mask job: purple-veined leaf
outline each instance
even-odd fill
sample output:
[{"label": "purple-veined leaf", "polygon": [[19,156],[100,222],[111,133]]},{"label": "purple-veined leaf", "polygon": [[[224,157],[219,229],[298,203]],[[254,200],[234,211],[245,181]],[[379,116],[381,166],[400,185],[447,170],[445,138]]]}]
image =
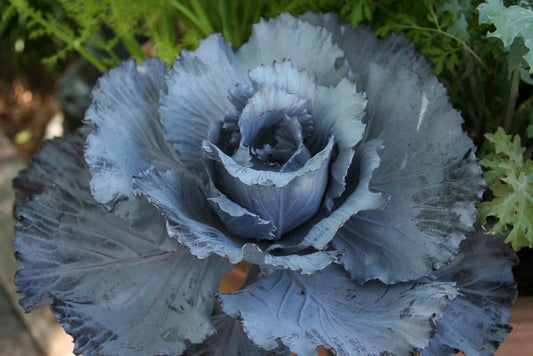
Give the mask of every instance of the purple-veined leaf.
[{"label": "purple-veined leaf", "polygon": [[125,199],[134,197],[131,186],[133,175],[152,166],[164,169],[172,168],[181,165],[176,154],[170,145],[166,143],[163,137],[163,131],[159,118],[159,101],[160,91],[165,89],[164,77],[165,73],[165,63],[154,58],[136,65],[134,61],[124,62],[117,67],[105,73],[99,80],[92,93],[93,101],[85,117],[95,128],[88,138],[85,151],[85,157],[92,175],[91,184],[91,191],[95,199],[112,209]]},{"label": "purple-veined leaf", "polygon": [[485,235],[480,229],[469,235],[466,240],[462,241],[459,253],[453,261],[434,273],[434,278],[439,281],[456,282],[459,295],[448,304],[444,314],[437,324],[437,333],[430,343],[429,347],[421,352],[421,356],[427,356],[455,355],[458,350],[466,355],[481,355],[486,356],[493,355],[510,331],[509,318],[517,294],[512,272],[512,266],[518,262],[517,258],[510,245],[504,243],[501,235]]},{"label": "purple-veined leaf", "polygon": [[[228,263],[215,256],[200,261],[166,234],[164,222],[158,212],[146,202],[131,200],[125,203],[128,219],[114,215],[88,195],[89,187],[85,185],[85,193],[74,195],[81,187],[76,182],[89,182],[89,173],[86,166],[74,164],[80,162],[82,134],[56,140],[48,144],[55,147],[37,155],[28,172],[50,172],[42,194],[31,196],[18,204],[15,243],[19,268],[15,280],[22,304],[27,311],[48,303],[67,332],[75,338],[75,353],[90,355],[116,355],[177,354],[184,350],[186,342],[199,343],[214,332],[210,317],[214,302],[214,296],[223,273],[228,270]],[[62,176],[60,167],[71,167],[69,173],[75,178],[71,186]],[[21,175],[16,187],[21,189],[28,184]],[[55,159],[41,156],[55,151]],[[52,170],[57,165],[57,176]]]},{"label": "purple-veined leaf", "polygon": [[201,41],[198,49],[193,52],[183,50],[167,74],[166,81],[169,91],[162,96],[160,105],[161,121],[164,126],[165,139],[172,144],[179,154],[181,159],[188,169],[201,176],[205,175],[202,148],[202,141],[207,138],[209,125],[212,122],[222,121],[227,113],[233,106],[228,98],[228,92],[238,84],[248,83],[246,72],[235,55],[230,44],[224,42],[221,34],[215,34]]},{"label": "purple-veined leaf", "polygon": [[354,279],[364,281],[377,278],[387,283],[417,279],[428,274],[450,261],[457,252],[460,242],[471,229],[476,217],[475,203],[479,200],[484,189],[484,182],[471,139],[462,131],[460,114],[450,105],[446,90],[432,73],[429,62],[416,52],[411,41],[400,35],[392,35],[383,40],[376,38],[374,32],[360,25],[355,31],[347,24],[339,26],[337,17],[332,14],[324,15],[306,14],[303,19],[313,24],[323,26],[332,32],[332,41],[342,49],[354,75],[358,88],[366,93],[368,100],[364,121],[368,124],[363,141],[380,139],[385,147],[380,153],[380,165],[373,174],[369,189],[381,193],[389,199],[383,210],[363,211],[349,220],[339,232],[339,237],[348,250],[349,260],[342,261]]},{"label": "purple-veined leaf", "polygon": [[284,233],[304,223],[318,211],[325,190],[328,182],[329,163],[334,144],[333,136],[324,148],[318,153],[307,161],[303,167],[291,172],[280,172],[243,167],[213,144],[205,141],[203,147],[207,157],[213,161],[213,175],[217,176],[220,182],[224,186],[226,195],[233,201],[248,210],[256,214],[265,220],[271,220],[276,229],[274,233],[278,238]]},{"label": "purple-veined leaf", "polygon": [[218,332],[211,336],[201,344],[197,345],[191,345],[184,354],[184,356],[209,356],[213,355],[222,356],[290,356],[289,350],[281,346],[274,350],[268,351],[259,348],[252,343],[244,332],[240,323],[238,320],[224,313],[219,306],[216,306],[211,318],[214,325]]},{"label": "purple-veined leaf", "polygon": [[258,281],[237,293],[219,295],[224,311],[234,317],[242,317],[244,329],[254,343],[268,350],[276,348],[278,339],[293,352],[299,355],[315,355],[319,346],[335,350],[338,355],[380,355],[389,354],[406,355],[426,346],[435,331],[435,322],[442,314],[448,301],[457,295],[452,283],[438,282],[424,283],[410,282],[388,286],[377,281],[369,282],[361,286],[349,277],[347,273],[338,265],[333,265],[323,270],[308,276],[288,271],[278,271],[266,278]]},{"label": "purple-veined leaf", "polygon": [[276,61],[281,61],[286,58],[291,60],[298,69],[309,70],[316,76],[318,84],[326,86],[336,85],[341,79],[347,77],[351,79],[351,74],[341,49],[332,42],[331,34],[321,28],[302,21],[287,14],[283,14],[268,21],[262,20],[252,28],[252,34],[248,42],[239,49],[237,54],[251,69],[263,65],[269,65]]},{"label": "purple-veined leaf", "polygon": [[[15,207],[22,201],[31,196],[40,194],[48,187],[55,185],[60,186],[69,193],[78,197],[86,199],[91,199],[91,194],[88,188],[90,180],[90,175],[86,174],[74,174],[71,172],[80,172],[80,167],[85,167],[86,164],[83,158],[83,143],[91,130],[89,126],[84,126],[73,133],[71,138],[66,140],[55,139],[44,142],[39,154],[32,157],[31,163],[29,167],[19,173],[13,182],[16,194],[16,200]],[[69,159],[62,159],[58,160],[57,157],[65,157],[70,155]]]},{"label": "purple-veined leaf", "polygon": [[149,201],[160,209],[167,221],[167,230],[170,235],[189,248],[192,254],[200,258],[204,258],[212,254],[216,254],[227,258],[234,264],[244,260],[254,263],[262,263],[275,268],[282,267],[309,273],[322,269],[337,259],[337,253],[329,251],[317,251],[306,256],[296,257],[291,255],[285,256],[274,256],[250,242],[250,238],[241,238],[228,232],[208,205],[207,201],[198,187],[189,177],[176,170],[161,172],[149,169],[135,179],[134,188],[138,194],[146,196]]}]

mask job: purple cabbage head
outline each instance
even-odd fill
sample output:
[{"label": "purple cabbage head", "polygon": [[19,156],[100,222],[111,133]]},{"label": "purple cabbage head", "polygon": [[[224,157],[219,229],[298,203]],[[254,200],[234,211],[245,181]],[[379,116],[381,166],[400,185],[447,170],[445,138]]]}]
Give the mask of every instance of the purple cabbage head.
[{"label": "purple cabbage head", "polygon": [[[46,144],[27,170],[14,181],[18,196],[15,246],[20,268],[15,279],[23,306],[28,310],[47,303],[75,341],[75,353],[87,355],[174,355],[179,354],[254,355],[314,355],[320,345],[341,355],[453,355],[457,351],[478,355],[492,354],[510,330],[507,324],[515,293],[511,270],[516,257],[500,239],[471,231],[484,182],[473,144],[461,128],[461,115],[450,105],[445,88],[436,80],[426,59],[415,51],[410,41],[398,34],[379,40],[369,28],[353,29],[333,15],[307,14],[299,18],[285,14],[255,25],[250,40],[236,50],[217,33],[202,41],[197,51],[183,51],[169,69],[158,59],[125,62],[104,74],[94,89],[92,103],[86,114],[86,126],[77,132]],[[237,293],[217,293],[222,275],[242,260],[252,264],[246,282]]]}]

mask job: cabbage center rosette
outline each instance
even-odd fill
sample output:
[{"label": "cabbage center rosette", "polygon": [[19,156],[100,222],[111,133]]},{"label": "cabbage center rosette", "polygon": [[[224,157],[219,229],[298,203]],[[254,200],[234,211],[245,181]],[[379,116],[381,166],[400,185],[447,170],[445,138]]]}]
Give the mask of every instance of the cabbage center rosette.
[{"label": "cabbage center rosette", "polygon": [[140,195],[159,208],[166,219],[168,233],[201,259],[216,253],[234,263],[244,260],[257,265],[313,273],[339,260],[354,279],[362,282],[376,278],[387,283],[417,279],[450,261],[475,218],[474,204],[480,197],[484,185],[471,141],[460,128],[461,116],[449,105],[445,90],[431,73],[429,65],[414,52],[411,44],[400,36],[379,42],[371,31],[339,27],[335,17],[310,15],[299,19],[286,15],[257,24],[249,41],[236,51],[217,34],[211,35],[193,52],[183,51],[167,73],[158,60],[124,64],[105,74],[93,91],[94,101],[85,117],[96,127],[87,140],[85,156],[92,175],[91,186],[93,197],[121,216],[121,204]]},{"label": "cabbage center rosette", "polygon": [[[170,234],[189,247],[192,253],[201,258],[213,253],[229,258],[233,264],[243,260],[256,264],[277,268],[287,268],[312,274],[336,260],[338,252],[332,249],[325,249],[342,225],[353,215],[362,210],[383,208],[385,201],[379,193],[371,193],[368,188],[372,172],[379,163],[377,151],[381,144],[378,140],[362,143],[365,126],[362,122],[366,101],[365,95],[357,90],[345,61],[337,55],[332,44],[323,48],[326,60],[346,73],[335,78],[329,75],[323,79],[288,58],[254,66],[238,56],[219,36],[212,36],[204,41],[196,52],[182,54],[167,76],[168,92],[161,97],[160,109],[165,138],[176,150],[184,167],[163,173],[153,168],[140,174],[134,181],[135,193],[146,197],[160,208],[169,221]],[[185,178],[191,183],[188,189],[199,189],[194,200],[186,201],[180,197],[170,201],[156,190],[161,184],[180,186]],[[191,203],[203,205],[202,219],[188,217]],[[316,40],[328,40],[322,32],[315,32]],[[355,172],[350,177],[351,185],[346,183],[350,168]],[[218,218],[205,219],[212,211]],[[295,22],[300,26],[312,28],[309,24]]]},{"label": "cabbage center rosette", "polygon": [[[337,149],[353,151],[355,145],[362,137],[364,127],[361,123],[365,101],[364,96],[356,91],[351,83],[341,82],[331,89],[317,85],[310,75],[294,67],[289,60],[282,63],[251,69],[249,73],[251,84],[237,84],[235,90],[231,91],[229,100],[235,105],[235,110],[226,115],[223,121],[211,123],[209,139],[203,141],[202,147],[207,158],[211,181],[210,199],[217,214],[230,232],[238,236],[260,240],[277,240],[313,217],[323,204],[332,206],[335,190],[342,192],[345,172],[341,172],[339,181],[333,181],[327,194],[331,160],[336,165],[341,159],[333,152]],[[338,97],[346,97],[351,108],[338,117],[318,116],[315,120],[313,114],[323,104],[322,113],[333,112]],[[335,119],[354,124],[345,128],[353,138],[350,143],[343,139],[340,125],[325,130],[322,124],[315,127],[315,122],[322,120],[334,125]],[[305,83],[305,89],[292,83]],[[346,168],[350,162],[342,162]],[[336,135],[342,138],[335,140]]]}]

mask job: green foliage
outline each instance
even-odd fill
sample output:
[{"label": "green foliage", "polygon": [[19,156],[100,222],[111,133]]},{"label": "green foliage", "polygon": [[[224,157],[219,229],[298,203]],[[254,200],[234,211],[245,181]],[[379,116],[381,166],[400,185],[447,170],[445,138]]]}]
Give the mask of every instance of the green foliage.
[{"label": "green foliage", "polygon": [[340,14],[345,17],[349,20],[353,27],[357,27],[359,23],[366,20],[368,21],[372,20],[372,4],[371,0],[362,0],[360,1],[346,1],[342,6],[340,10]]},{"label": "green foliage", "polygon": [[461,57],[464,50],[482,67],[486,67],[485,63],[469,44],[468,20],[472,17],[473,10],[472,3],[468,0],[448,0],[444,1],[424,0],[419,2],[401,1],[394,1],[389,4],[380,2],[380,6],[377,8],[376,15],[378,19],[377,34],[384,36],[390,31],[403,32],[413,39],[418,48],[433,62],[435,74],[440,75],[444,70],[453,71],[461,64]]},{"label": "green foliage", "polygon": [[533,11],[527,8],[516,5],[505,7],[502,0],[487,0],[478,7],[480,23],[493,24],[497,30],[488,33],[488,36],[500,39],[502,41],[506,51],[509,51],[515,39],[522,38],[524,44],[529,50],[525,51],[523,57],[529,68],[529,73],[533,73]]},{"label": "green foliage", "polygon": [[[66,54],[71,51],[75,51],[82,55],[98,69],[103,71],[120,63],[121,59],[118,53],[118,46],[124,47],[129,55],[141,60],[147,56],[142,50],[139,38],[144,37],[162,38],[165,34],[162,28],[165,24],[164,15],[172,10],[166,0],[144,1],[132,1],[118,0],[102,1],[94,0],[80,1],[60,0],[55,3],[53,10],[42,11],[26,0],[10,0],[10,6],[7,10],[4,17],[16,13],[27,19],[28,27],[32,30],[30,37],[34,38],[43,37],[50,37],[61,43],[57,46],[61,49],[53,56],[46,58],[49,62],[54,63],[65,58]],[[178,45],[174,41],[176,36],[163,47],[173,46],[175,52],[179,51]]]},{"label": "green foliage", "polygon": [[447,12],[453,15],[452,19],[452,23],[447,27],[447,32],[452,35],[464,41],[467,41],[469,37],[468,28],[468,20],[472,17],[473,9],[473,3],[469,0],[449,0],[442,3],[439,7],[439,12],[443,13]]},{"label": "green foliage", "polygon": [[513,248],[518,249],[524,245],[533,245],[533,168],[532,160],[527,160],[523,157],[525,149],[521,145],[520,139],[517,135],[513,138],[505,133],[504,129],[500,128],[493,134],[487,134],[486,138],[493,146],[493,152],[488,154],[481,160],[481,164],[487,169],[485,177],[489,188],[494,196],[492,200],[483,202],[478,205],[480,222],[485,222],[489,216],[499,219],[489,231],[494,234],[507,233],[507,241],[512,244]]},{"label": "green foliage", "polygon": [[[483,62],[468,45],[468,21],[472,15],[473,7],[470,0],[425,0],[421,2],[383,0],[379,1],[365,0],[280,0],[276,1],[262,0],[251,2],[247,0],[228,1],[224,0],[157,0],[148,2],[137,0],[109,0],[105,1],[91,0],[59,0],[60,9],[50,13],[44,13],[36,9],[26,0],[10,0],[11,6],[6,13],[16,12],[30,19],[34,36],[51,36],[63,42],[61,52],[48,59],[53,62],[63,58],[68,51],[76,50],[101,70],[115,66],[120,60],[115,53],[116,46],[121,43],[130,55],[138,59],[144,58],[148,55],[155,55],[171,63],[175,55],[183,48],[194,48],[200,39],[214,32],[221,32],[227,40],[238,46],[245,42],[250,33],[250,25],[262,17],[269,18],[283,11],[298,14],[308,11],[337,12],[355,27],[362,21],[372,21],[379,34],[384,35],[392,30],[406,32],[435,65],[435,71],[438,75],[445,68],[452,71],[460,62],[460,52],[465,49],[484,67]],[[149,40],[151,53],[144,53],[139,43],[140,37]],[[102,52],[97,57],[83,48],[87,45]],[[102,34],[102,28],[108,29],[107,34]]]}]

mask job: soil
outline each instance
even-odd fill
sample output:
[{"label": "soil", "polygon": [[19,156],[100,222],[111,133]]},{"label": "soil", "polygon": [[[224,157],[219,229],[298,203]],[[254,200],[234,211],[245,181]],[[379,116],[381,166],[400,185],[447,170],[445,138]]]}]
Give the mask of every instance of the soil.
[{"label": "soil", "polygon": [[14,79],[9,83],[0,79],[0,128],[5,133],[18,149],[20,156],[24,161],[28,162],[32,155],[38,151],[42,143],[46,127],[50,121],[60,110],[60,106],[53,90],[43,93],[31,88],[27,79],[21,76]]},{"label": "soil", "polygon": [[520,260],[519,264],[513,268],[513,272],[516,280],[518,284],[518,292],[520,296],[533,296],[533,249],[529,248],[522,248],[517,254]]}]

